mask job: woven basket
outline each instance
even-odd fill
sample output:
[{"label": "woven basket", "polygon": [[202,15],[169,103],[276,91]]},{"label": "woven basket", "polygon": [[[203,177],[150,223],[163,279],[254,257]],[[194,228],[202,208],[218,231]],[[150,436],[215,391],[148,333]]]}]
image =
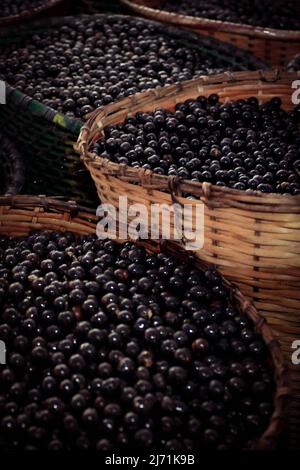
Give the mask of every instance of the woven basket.
[{"label": "woven basket", "polygon": [[[243,293],[254,301],[258,310],[266,317],[282,345],[286,359],[291,362],[291,343],[300,336],[300,196],[286,196],[275,194],[252,193],[215,186],[208,183],[196,183],[156,174],[150,171],[117,164],[94,154],[90,150],[92,145],[103,136],[102,129],[108,125],[122,122],[128,114],[134,114],[138,111],[152,111],[162,107],[172,110],[176,104],[190,98],[213,93],[219,93],[221,101],[258,96],[260,103],[276,95],[281,97],[284,108],[291,109],[292,81],[300,77],[300,73],[291,74],[272,72],[240,72],[232,74],[223,74],[207,77],[130,97],[93,113],[81,132],[76,148],[80,153],[95,182],[100,200],[112,204],[118,208],[119,195],[127,195],[129,205],[142,202],[150,212],[150,205],[154,203],[165,203],[170,205],[175,200],[180,203],[197,205],[199,201],[183,198],[182,194],[195,196],[205,204],[204,248],[198,253],[202,259],[216,265],[225,276],[237,283]],[[291,424],[300,442],[300,370],[296,365],[292,368],[292,377],[297,390],[297,400],[293,404],[294,408],[291,418]]]},{"label": "woven basket", "polygon": [[18,150],[9,140],[5,138],[0,134],[0,194],[12,195],[17,194],[21,191],[24,183],[24,168],[22,158]]},{"label": "woven basket", "polygon": [[[81,234],[95,233],[97,220],[94,213],[79,206],[74,202],[65,202],[58,199],[52,199],[44,197],[24,196],[16,196],[14,197],[0,197],[0,234],[5,234],[11,236],[25,236],[32,230],[56,231],[54,230],[71,231]],[[273,360],[274,380],[277,385],[274,400],[275,408],[269,426],[257,443],[257,449],[275,448],[284,420],[285,410],[290,393],[286,367],[280,347],[272,332],[264,319],[260,317],[253,304],[244,298],[241,292],[228,281],[224,280],[226,287],[230,290],[232,303],[236,305],[241,314],[249,316],[256,326],[256,330],[261,334],[270,351]],[[166,243],[164,246],[148,242],[142,244],[150,252],[158,252],[162,249],[167,252],[178,257],[183,260],[187,259],[187,253],[183,251],[178,252],[178,248],[171,243]],[[205,269],[208,265],[195,255],[194,260],[195,266],[201,270]]]},{"label": "woven basket", "polygon": [[[0,123],[4,132],[22,148],[27,162],[27,174],[24,192],[32,194],[60,195],[80,201],[85,205],[93,207],[97,204],[97,196],[92,182],[88,173],[80,163],[78,156],[73,149],[73,145],[78,136],[82,123],[79,119],[73,119],[61,114],[23,94],[14,88],[7,86],[7,106],[0,106]],[[232,68],[247,69],[265,68],[264,64],[260,61],[238,49],[204,37],[202,47],[209,48],[212,54],[217,54],[228,59],[228,66]],[[35,22],[28,27],[0,31],[0,55],[1,47],[17,40],[21,43],[30,35],[58,25],[66,24],[70,25],[74,19],[70,17]],[[198,35],[191,32],[179,30],[173,27],[167,27],[151,22],[163,32],[177,38],[187,44],[197,47]],[[108,15],[99,15],[98,18],[106,19]],[[115,15],[115,19],[123,17]]]},{"label": "woven basket", "polygon": [[226,22],[204,18],[181,15],[157,9],[163,0],[120,0],[124,6],[128,8],[133,12],[149,18],[189,28],[235,45],[249,51],[266,62],[273,66],[280,67],[285,66],[300,49],[300,31],[279,30],[248,25]]},{"label": "woven basket", "polygon": [[18,24],[22,24],[27,21],[37,18],[47,17],[50,15],[56,15],[65,13],[70,0],[44,0],[43,4],[20,14],[7,17],[0,18],[0,27],[4,27]]}]

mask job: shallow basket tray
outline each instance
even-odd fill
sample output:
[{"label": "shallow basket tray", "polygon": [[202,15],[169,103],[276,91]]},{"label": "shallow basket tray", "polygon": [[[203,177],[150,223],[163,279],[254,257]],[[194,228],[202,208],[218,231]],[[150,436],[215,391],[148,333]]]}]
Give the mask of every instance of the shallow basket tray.
[{"label": "shallow basket tray", "polygon": [[60,14],[65,12],[68,4],[69,4],[70,0],[44,0],[43,4],[35,8],[33,8],[17,15],[13,15],[6,17],[0,17],[0,27],[4,27],[18,24],[22,24],[26,21],[32,20],[39,17],[45,17],[49,15],[55,15]]},{"label": "shallow basket tray", "polygon": [[[38,102],[14,88],[7,85],[7,106],[0,106],[0,123],[3,132],[21,147],[27,164],[26,184],[24,188],[25,193],[34,194],[60,195],[77,200],[83,204],[93,207],[97,204],[97,196],[89,174],[85,171],[73,149],[73,145],[77,138],[83,122],[79,119],[66,116]],[[225,43],[215,42],[212,38],[203,37],[198,47],[197,42],[200,36],[195,33],[164,25],[160,23],[151,22],[160,31],[194,47],[207,48],[214,54],[228,57],[228,66],[246,69],[267,68],[262,62],[249,54],[244,54],[244,52]],[[36,22],[27,27],[0,31],[0,55],[1,47],[7,45],[16,40],[22,43],[30,35],[64,24],[70,25],[78,17],[65,17]],[[97,19],[104,19],[112,15],[98,15]],[[115,20],[125,16],[114,15]],[[149,20],[143,20],[145,24],[149,24]],[[82,18],[90,17],[83,14]]]},{"label": "shallow basket tray", "polygon": [[[176,104],[201,95],[219,94],[221,102],[256,96],[261,103],[275,96],[281,96],[284,109],[294,108],[290,98],[293,92],[292,82],[300,77],[300,73],[272,72],[246,72],[228,73],[206,77],[165,88],[138,94],[110,105],[93,113],[82,130],[76,147],[90,172],[95,183],[100,201],[114,205],[118,210],[119,196],[127,196],[128,206],[137,203],[143,203],[150,214],[152,203],[172,205],[174,201],[190,205],[204,204],[204,247],[198,252],[201,259],[213,264],[228,278],[238,285],[242,292],[255,303],[258,310],[265,316],[276,335],[280,339],[286,359],[291,363],[292,342],[300,336],[300,196],[290,196],[241,191],[213,185],[209,183],[199,183],[156,174],[151,171],[111,162],[106,158],[97,155],[91,151],[94,143],[103,137],[103,127],[123,122],[126,116],[133,115],[139,111],[153,111],[157,108],[165,108],[173,111]],[[300,366],[291,366],[292,379],[297,389],[297,399],[293,404],[294,408],[291,417],[291,425],[300,444]],[[199,201],[189,199],[182,194],[192,196]],[[195,221],[193,220],[193,231],[195,231]]]},{"label": "shallow basket tray", "polygon": [[[59,199],[33,196],[22,196],[6,197],[0,196],[0,233],[14,237],[25,236],[32,230],[55,231],[71,231],[80,235],[95,233],[96,229],[97,219],[94,212],[80,206],[75,202],[65,202]],[[231,301],[238,309],[241,314],[249,317],[255,325],[256,331],[261,335],[269,350],[272,358],[276,388],[274,399],[274,411],[267,429],[257,442],[255,449],[270,449],[276,447],[284,422],[285,410],[290,393],[287,369],[278,341],[274,337],[272,332],[264,318],[260,316],[252,303],[248,301],[238,289],[227,280],[223,279],[224,285],[229,289]],[[178,247],[171,243],[160,244],[148,242],[140,242],[150,253],[158,252],[163,250],[178,257],[182,260],[187,260],[188,256],[185,251],[178,251]],[[196,255],[193,260],[195,267],[201,270],[206,269],[210,266]]]},{"label": "shallow basket tray", "polygon": [[15,145],[11,141],[7,139],[0,133],[0,194],[12,195],[17,194],[21,191],[24,183],[24,166],[23,161],[21,155]]},{"label": "shallow basket tray", "polygon": [[135,13],[149,18],[168,23],[189,28],[236,45],[251,52],[271,65],[276,67],[285,66],[300,49],[300,31],[281,30],[249,25],[226,22],[199,17],[188,16],[180,14],[159,10],[162,0],[120,0],[122,4]]}]

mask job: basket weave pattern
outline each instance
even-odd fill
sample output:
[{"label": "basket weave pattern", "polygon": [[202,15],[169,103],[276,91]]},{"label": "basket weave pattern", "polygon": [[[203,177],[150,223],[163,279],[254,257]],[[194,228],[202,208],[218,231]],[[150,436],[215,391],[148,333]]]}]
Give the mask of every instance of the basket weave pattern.
[{"label": "basket weave pattern", "polygon": [[[11,236],[25,236],[32,230],[36,229],[49,231],[60,230],[72,231],[81,235],[95,232],[97,219],[92,211],[88,211],[73,202],[66,202],[52,198],[28,196],[0,197],[0,234],[5,234]],[[231,293],[231,300],[237,307],[242,315],[246,315],[251,318],[255,325],[257,330],[262,336],[270,351],[272,357],[274,372],[274,379],[277,386],[274,401],[275,408],[268,427],[257,443],[256,448],[267,449],[275,447],[284,422],[285,409],[290,392],[287,374],[287,369],[278,342],[264,319],[260,316],[252,303],[245,299],[242,293],[228,281],[224,279],[224,283]],[[186,252],[180,250],[172,243],[167,243],[163,246],[149,242],[141,243],[149,252],[157,252],[162,249],[184,260],[187,256]],[[208,265],[196,255],[193,262],[197,268],[204,270]]]},{"label": "basket weave pattern", "polygon": [[230,43],[247,50],[271,65],[276,66],[285,66],[300,49],[300,31],[290,31],[259,27],[243,24],[239,24],[208,19],[206,18],[187,16],[165,11],[159,10],[159,5],[163,2],[160,0],[121,0],[122,4],[134,12],[143,16],[160,21],[186,27],[214,37],[223,41]]}]

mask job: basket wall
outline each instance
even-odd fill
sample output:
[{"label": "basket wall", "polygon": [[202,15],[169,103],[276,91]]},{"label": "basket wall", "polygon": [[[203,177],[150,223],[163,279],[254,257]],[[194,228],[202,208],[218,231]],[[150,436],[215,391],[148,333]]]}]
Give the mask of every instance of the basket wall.
[{"label": "basket wall", "polygon": [[247,25],[240,25],[218,21],[210,20],[203,18],[194,18],[182,15],[175,14],[160,10],[157,7],[161,4],[161,0],[120,0],[124,6],[128,8],[135,13],[152,19],[186,27],[206,35],[212,36],[225,42],[233,44],[250,52],[274,67],[283,67],[287,65],[294,55],[300,51],[300,32],[288,31],[284,31],[262,28],[257,28]]},{"label": "basket wall", "polygon": [[[95,232],[97,220],[94,211],[89,211],[73,202],[68,202],[42,197],[25,196],[5,197],[0,197],[0,234],[12,236],[25,236],[32,230],[42,230],[51,231],[55,230],[72,231],[81,235]],[[250,317],[256,326],[256,330],[261,334],[270,351],[273,360],[274,378],[276,385],[276,391],[274,399],[275,408],[268,428],[257,442],[256,449],[270,449],[276,447],[284,424],[285,413],[290,393],[287,369],[280,347],[267,323],[259,315],[253,304],[247,300],[239,290],[224,278],[224,283],[231,292],[231,300],[237,307],[242,314]],[[187,255],[172,243],[167,243],[163,250],[185,260]],[[162,247],[158,244],[151,242],[139,242],[150,252],[160,252]],[[194,256],[194,265],[200,270],[207,269],[207,264],[200,257]]]},{"label": "basket wall", "polygon": [[[262,103],[275,95],[281,96],[285,108],[291,108],[291,80],[298,76],[285,74],[279,79],[274,72],[258,73],[241,73],[208,77],[167,89],[160,89],[155,92],[137,95],[133,99],[123,100],[94,115],[82,131],[79,146],[84,155],[84,161],[94,180],[101,201],[110,203],[118,207],[118,195],[127,195],[128,205],[141,202],[146,205],[150,214],[150,206],[154,203],[163,203],[172,204],[173,198],[182,203],[196,205],[200,202],[182,197],[182,193],[200,197],[205,206],[205,239],[204,248],[199,252],[199,256],[206,261],[215,264],[223,274],[239,286],[243,293],[253,300],[257,308],[267,319],[281,343],[286,358],[291,365],[292,342],[300,336],[300,196],[264,195],[263,193],[249,194],[245,192],[213,186],[207,183],[174,182],[170,186],[170,178],[140,169],[136,169],[115,164],[88,152],[89,144],[101,137],[101,129],[107,125],[121,122],[128,113],[134,114],[137,110],[152,111],[156,108],[163,107],[174,110],[175,104],[188,98],[215,93],[219,93],[221,101],[257,96]],[[290,440],[300,442],[300,366],[290,366],[293,382],[297,391],[292,407]]]}]

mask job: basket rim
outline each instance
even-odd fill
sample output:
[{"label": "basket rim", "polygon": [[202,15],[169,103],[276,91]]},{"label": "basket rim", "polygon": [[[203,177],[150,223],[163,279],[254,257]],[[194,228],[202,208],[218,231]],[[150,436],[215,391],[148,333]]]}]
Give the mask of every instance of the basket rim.
[{"label": "basket rim", "polygon": [[286,84],[300,77],[300,72],[291,72],[275,70],[269,71],[241,72],[230,72],[202,77],[166,87],[161,87],[133,95],[98,109],[89,115],[87,120],[80,132],[77,142],[74,147],[89,170],[96,169],[106,175],[115,176],[122,180],[138,184],[150,189],[166,189],[172,194],[180,192],[196,194],[207,204],[212,203],[217,198],[224,200],[224,196],[235,198],[237,204],[250,201],[253,207],[265,206],[265,210],[270,209],[267,205],[272,206],[272,210],[288,208],[294,212],[300,213],[300,195],[295,195],[272,193],[263,193],[259,191],[247,191],[218,186],[207,182],[194,182],[176,177],[156,174],[151,170],[147,170],[113,162],[104,156],[100,156],[90,150],[90,146],[100,139],[103,134],[106,118],[128,108],[132,105],[136,107],[142,98],[149,98],[149,102],[155,102],[156,98],[174,97],[180,91],[184,89],[188,90],[197,87],[199,92],[210,85],[224,85],[228,86],[251,81],[264,82],[271,84],[281,80]]},{"label": "basket rim", "polygon": [[[253,321],[255,329],[261,336],[269,351],[272,358],[274,373],[274,380],[276,387],[273,400],[274,406],[274,410],[268,426],[262,435],[257,440],[254,447],[256,449],[267,449],[276,447],[277,440],[283,427],[288,403],[288,399],[291,395],[291,390],[289,377],[288,366],[284,359],[281,347],[279,342],[275,337],[265,318],[259,313],[253,303],[245,298],[241,291],[231,282],[221,275],[224,284],[230,291],[230,301],[235,304],[242,315],[246,315]],[[58,213],[68,213],[69,220],[78,217],[83,218],[92,216],[95,221],[97,221],[95,211],[78,205],[76,202],[67,200],[63,198],[51,198],[44,196],[38,196],[19,195],[15,196],[0,196],[0,217],[6,213],[2,210],[9,209],[31,209],[34,215],[33,219],[37,218],[37,212],[33,209],[38,207],[45,212]],[[176,243],[163,241],[163,244],[145,242],[139,241],[138,243],[143,246],[149,251],[158,252],[164,251],[172,254],[176,256],[180,259],[187,260],[192,258],[183,250],[179,250]],[[202,270],[212,265],[201,260],[200,256],[195,254],[192,261],[198,269]],[[3,228],[3,222],[0,221],[0,227]],[[119,240],[116,240],[117,243],[123,243]]]},{"label": "basket rim", "polygon": [[[80,205],[77,201],[70,200],[63,196],[48,196],[43,194],[39,195],[23,194],[19,194],[17,195],[0,195],[0,207],[10,207],[11,209],[24,208],[29,208],[38,207],[45,210],[45,211],[52,210],[58,213],[64,211],[69,213],[73,218],[77,213],[82,212],[87,214],[94,217],[96,221],[96,210],[92,209],[92,208]],[[0,227],[2,226],[0,223]]]},{"label": "basket rim", "polygon": [[[47,19],[37,20],[16,29],[16,34],[24,33],[25,35],[33,33],[34,28],[43,27],[50,29],[54,27],[66,24],[68,25],[80,18],[84,19],[93,18],[106,20],[106,18],[121,19],[135,19],[153,25],[164,31],[171,34],[181,34],[184,39],[189,39],[192,45],[199,37],[204,44],[211,45],[218,44],[220,49],[224,49],[236,57],[241,56],[250,61],[255,67],[267,70],[269,69],[268,65],[254,55],[240,48],[213,38],[209,38],[196,32],[178,28],[173,25],[162,25],[162,23],[150,19],[118,14],[118,15],[101,13],[102,14],[55,17]],[[6,83],[6,89],[7,97],[11,102],[19,107],[25,107],[37,117],[41,117],[61,128],[74,134],[78,135],[83,124],[83,120],[77,117],[71,117],[59,112],[27,95],[16,88]],[[10,28],[0,29],[0,40],[14,33]]]},{"label": "basket rim", "polygon": [[298,41],[300,40],[300,31],[295,30],[283,30],[272,28],[265,28],[260,26],[256,26],[225,21],[211,19],[203,17],[195,17],[152,8],[144,3],[140,3],[135,0],[120,0],[121,3],[129,8],[146,16],[150,15],[155,17],[159,20],[177,24],[188,27],[195,27],[201,29],[207,29],[213,31],[241,34],[272,40],[284,40],[289,41],[293,40]]},{"label": "basket rim", "polygon": [[28,20],[34,18],[43,12],[48,10],[65,2],[65,0],[47,0],[46,3],[42,4],[39,6],[31,10],[28,10],[22,13],[5,17],[0,18],[0,27],[5,26],[13,24],[15,24],[20,21]]}]

